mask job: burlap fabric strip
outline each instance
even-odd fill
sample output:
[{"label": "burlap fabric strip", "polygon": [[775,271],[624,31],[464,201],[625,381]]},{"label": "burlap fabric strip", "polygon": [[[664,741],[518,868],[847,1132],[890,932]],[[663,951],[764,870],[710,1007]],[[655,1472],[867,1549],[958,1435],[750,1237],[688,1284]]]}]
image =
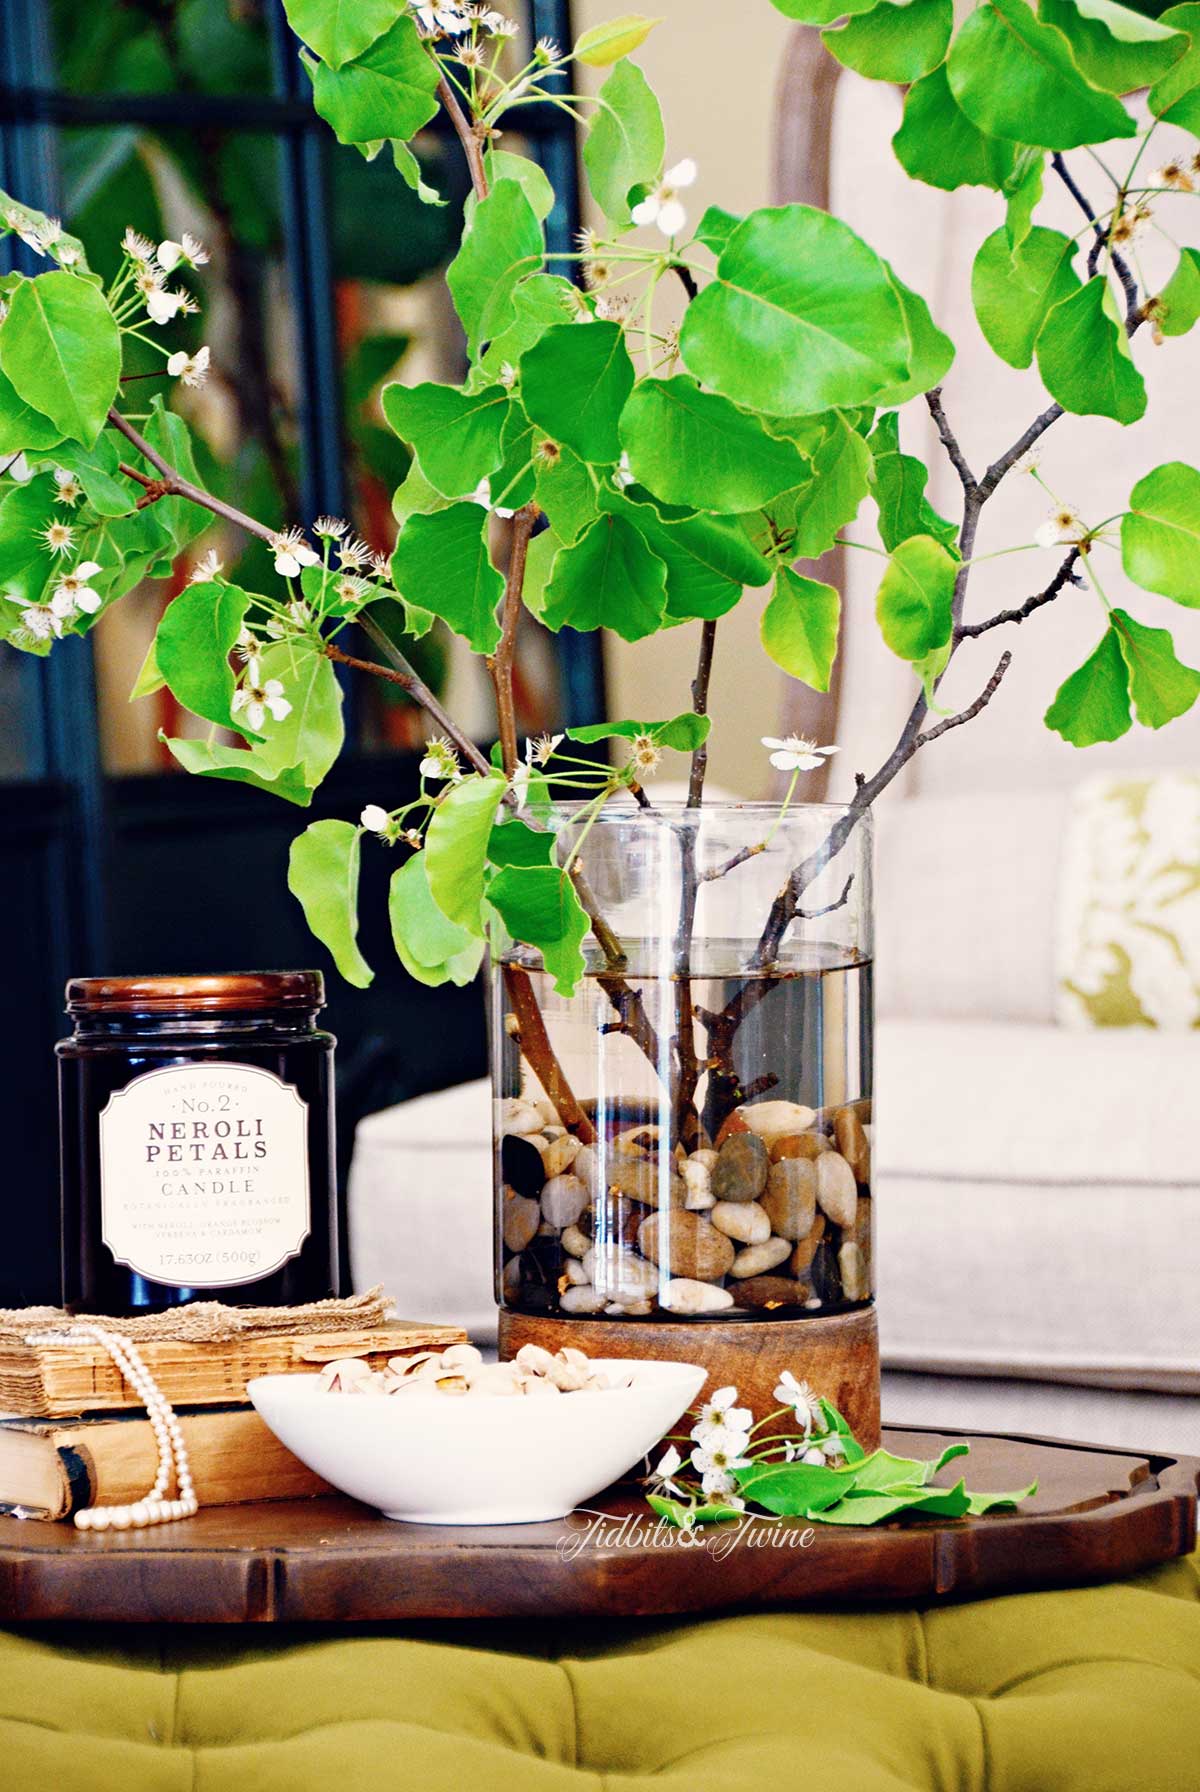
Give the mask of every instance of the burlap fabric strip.
[{"label": "burlap fabric strip", "polygon": [[[357,1295],[288,1307],[232,1307],[216,1301],[195,1302],[159,1313],[129,1317],[86,1315],[87,1323],[141,1342],[221,1343],[258,1336],[335,1331],[343,1327],[356,1330],[384,1324],[394,1317],[394,1303],[379,1285]],[[46,1306],[0,1310],[0,1343],[27,1342],[46,1333],[45,1344],[53,1343],[53,1334],[64,1334],[74,1321],[63,1309]]]}]

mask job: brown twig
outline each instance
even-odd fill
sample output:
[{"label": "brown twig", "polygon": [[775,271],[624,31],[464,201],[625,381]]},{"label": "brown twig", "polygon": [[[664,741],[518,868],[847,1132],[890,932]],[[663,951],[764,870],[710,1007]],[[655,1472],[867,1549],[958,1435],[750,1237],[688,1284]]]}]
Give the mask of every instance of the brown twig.
[{"label": "brown twig", "polygon": [[246,513],[206,492],[182,475],[113,407],[108,413],[108,420],[162,476],[166,489],[162,495],[180,496],[193,502],[265,541],[271,542],[277,532],[260,523]]},{"label": "brown twig", "polygon": [[487,197],[489,189],[484,165],[482,139],[466,116],[446,77],[442,75],[438,80],[437,93],[463,148],[475,193],[480,200]]},{"label": "brown twig", "polygon": [[977,489],[977,482],[966,460],[965,456],[947,419],[942,402],[942,389],[939,385],[925,394],[925,400],[943,446],[968,496],[973,495]]},{"label": "brown twig", "polygon": [[998,612],[982,622],[971,624],[961,624],[956,631],[956,639],[961,640],[980,636],[999,626],[1022,622],[1044,605],[1054,600],[1068,583],[1079,584],[1080,580],[1074,569],[1080,553],[1079,547],[1073,547],[1051,582],[1044,590],[1028,598],[1021,605]]},{"label": "brown twig", "polygon": [[1095,238],[1092,253],[1088,261],[1088,276],[1094,276],[1100,251],[1108,246],[1112,268],[1121,285],[1126,301],[1126,329],[1131,335],[1142,320],[1139,294],[1136,280],[1124,259],[1111,248],[1108,231],[1098,220],[1092,205],[1069,171],[1061,153],[1055,152],[1051,157],[1051,166],[1091,224]]},{"label": "brown twig", "polygon": [[[702,623],[701,642],[696,674],[691,687],[694,714],[707,716],[708,697],[714,657],[717,624],[716,619],[707,619]],[[707,766],[707,739],[694,749],[691,760],[687,802],[690,809],[701,805]]]},{"label": "brown twig", "polygon": [[1011,652],[1005,651],[987,684],[977,698],[965,709],[944,719],[934,726],[918,735],[914,744],[914,751],[930,743],[952,729],[972,720],[985,708],[999,687],[1011,663]]},{"label": "brown twig", "polygon": [[545,1092],[565,1127],[587,1145],[592,1144],[596,1137],[594,1126],[574,1094],[551,1044],[529,975],[523,968],[507,962],[503,968],[504,985],[517,1022],[519,1046],[522,1054],[538,1076]]}]

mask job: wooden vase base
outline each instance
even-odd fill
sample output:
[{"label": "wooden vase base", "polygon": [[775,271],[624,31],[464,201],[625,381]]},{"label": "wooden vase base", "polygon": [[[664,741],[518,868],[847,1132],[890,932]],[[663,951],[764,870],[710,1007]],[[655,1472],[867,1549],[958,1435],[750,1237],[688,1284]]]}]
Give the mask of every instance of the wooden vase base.
[{"label": "wooden vase base", "polygon": [[499,1315],[499,1353],[502,1360],[511,1359],[524,1344],[537,1344],[553,1352],[569,1344],[590,1356],[686,1361],[705,1368],[709,1374],[700,1397],[706,1399],[717,1387],[736,1385],[740,1401],[760,1419],[777,1407],[773,1391],[785,1368],[837,1406],[866,1450],[875,1449],[880,1442],[880,1370],[877,1320],[873,1306],[841,1314],[793,1320],[641,1321],[527,1314],[502,1308]]}]

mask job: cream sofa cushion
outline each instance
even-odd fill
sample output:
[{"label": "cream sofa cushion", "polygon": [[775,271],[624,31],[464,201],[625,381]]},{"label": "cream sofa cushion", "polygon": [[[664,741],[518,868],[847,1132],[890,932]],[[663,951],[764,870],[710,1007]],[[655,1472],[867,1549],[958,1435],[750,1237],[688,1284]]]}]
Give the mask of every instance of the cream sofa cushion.
[{"label": "cream sofa cushion", "polygon": [[1196,1090],[1200,1083],[1200,1036],[1109,1029],[1080,1034],[1044,1026],[892,1019],[878,1028],[876,1096],[876,1236],[879,1315],[885,1363],[900,1368],[1037,1378],[1200,1393],[1200,1167],[1196,1141]]}]

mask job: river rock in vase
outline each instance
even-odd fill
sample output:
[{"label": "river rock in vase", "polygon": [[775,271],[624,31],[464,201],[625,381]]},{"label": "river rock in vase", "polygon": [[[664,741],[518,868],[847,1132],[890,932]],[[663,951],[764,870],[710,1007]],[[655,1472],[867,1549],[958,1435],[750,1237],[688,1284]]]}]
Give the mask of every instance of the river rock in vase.
[{"label": "river rock in vase", "polygon": [[[590,947],[587,973],[574,996],[561,997],[535,954],[524,947],[496,965],[494,994],[498,1298],[512,1312],[642,1320],[795,1319],[861,1308],[872,1301],[870,842],[862,825],[838,850],[835,806],[803,806],[780,816],[766,805],[604,813],[592,824],[581,855],[589,884],[620,951]],[[816,856],[803,911],[779,942],[762,943],[773,901],[791,868]],[[559,846],[572,847],[569,821]]]}]

